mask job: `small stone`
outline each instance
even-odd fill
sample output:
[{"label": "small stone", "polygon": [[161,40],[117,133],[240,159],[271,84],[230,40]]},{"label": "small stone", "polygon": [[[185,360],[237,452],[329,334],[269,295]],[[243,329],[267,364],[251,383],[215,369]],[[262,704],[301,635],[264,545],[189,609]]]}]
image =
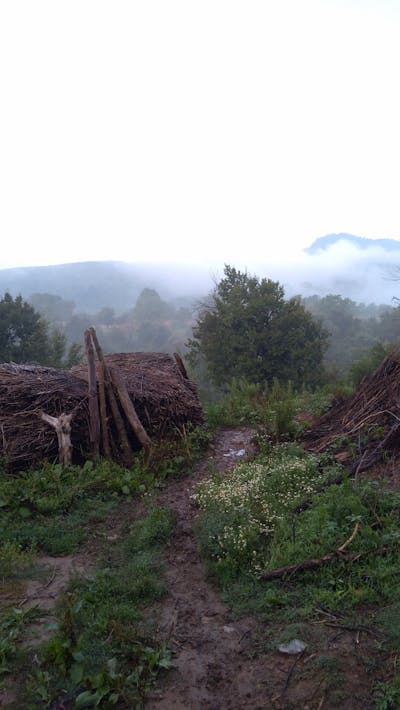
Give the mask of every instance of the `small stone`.
[{"label": "small stone", "polygon": [[231,634],[236,632],[236,629],[234,627],[228,626],[223,626],[223,631],[228,634]]},{"label": "small stone", "polygon": [[295,655],[300,653],[304,651],[307,646],[307,644],[302,641],[298,639],[293,639],[287,644],[281,644],[278,646],[278,650],[283,653],[291,655]]}]

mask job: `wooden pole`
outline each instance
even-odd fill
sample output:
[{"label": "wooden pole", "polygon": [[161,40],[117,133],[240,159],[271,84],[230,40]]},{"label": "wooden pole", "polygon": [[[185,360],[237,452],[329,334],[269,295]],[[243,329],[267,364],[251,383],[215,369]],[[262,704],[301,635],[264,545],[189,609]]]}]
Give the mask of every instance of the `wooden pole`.
[{"label": "wooden pole", "polygon": [[111,456],[111,451],[108,433],[108,425],[107,418],[104,373],[104,366],[102,362],[99,362],[98,367],[98,381],[99,393],[100,415],[102,439],[103,455],[108,458]]},{"label": "wooden pole", "polygon": [[64,412],[57,418],[49,415],[41,411],[40,415],[41,419],[55,429],[57,434],[59,453],[59,461],[62,465],[67,466],[71,465],[72,459],[72,447],[70,433],[71,435],[71,421],[73,417],[72,413],[67,416]]},{"label": "wooden pole", "polygon": [[174,355],[175,360],[178,367],[184,379],[189,379],[188,376],[185,366],[181,357],[179,354],[175,352]]},{"label": "wooden pole", "polygon": [[140,421],[121,375],[116,367],[110,367],[109,370],[112,382],[118,394],[120,402],[130,425],[141,445],[147,450],[150,449],[151,441],[143,426]]},{"label": "wooden pole", "polygon": [[84,334],[84,338],[87,361],[88,371],[89,408],[89,418],[90,422],[89,431],[89,435],[91,451],[94,456],[99,456],[100,430],[99,407],[97,393],[96,368],[94,352],[90,331],[87,329]]},{"label": "wooden pole", "polygon": [[113,390],[109,371],[105,361],[103,353],[96,334],[95,330],[92,326],[89,330],[91,336],[100,362],[102,363],[104,375],[104,382],[113,417],[118,433],[125,465],[131,466],[133,462],[133,453],[127,434],[122,417],[119,410],[117,401]]}]

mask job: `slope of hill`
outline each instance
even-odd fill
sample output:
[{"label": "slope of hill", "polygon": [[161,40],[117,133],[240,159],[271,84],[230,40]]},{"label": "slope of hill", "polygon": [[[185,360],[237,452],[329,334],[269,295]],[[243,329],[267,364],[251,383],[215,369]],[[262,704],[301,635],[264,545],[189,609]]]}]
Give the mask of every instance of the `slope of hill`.
[{"label": "slope of hill", "polygon": [[59,265],[12,268],[0,270],[0,298],[7,290],[14,296],[20,294],[27,299],[34,293],[50,293],[75,302],[77,312],[95,313],[104,306],[110,306],[120,313],[133,306],[142,290],[147,287],[156,289],[160,295],[169,299],[182,297],[195,298],[206,293],[212,286],[211,278],[204,268],[200,270],[195,265],[175,264],[131,264],[115,261],[97,262],[87,262],[63,264]]},{"label": "slope of hill", "polygon": [[365,250],[376,247],[378,247],[388,252],[400,251],[400,241],[392,239],[373,239],[361,237],[345,233],[341,233],[337,234],[330,234],[317,239],[308,247],[303,250],[308,254],[313,255],[326,250],[340,241],[344,241],[355,246],[360,249]]}]

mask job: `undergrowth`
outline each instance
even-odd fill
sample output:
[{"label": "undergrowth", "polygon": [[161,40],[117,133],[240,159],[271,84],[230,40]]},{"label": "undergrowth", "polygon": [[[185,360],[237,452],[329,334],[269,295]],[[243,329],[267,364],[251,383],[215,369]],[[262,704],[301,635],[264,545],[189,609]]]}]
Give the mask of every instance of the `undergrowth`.
[{"label": "undergrowth", "polygon": [[153,684],[160,669],[170,667],[170,655],[166,647],[154,645],[151,639],[152,629],[148,628],[143,616],[143,609],[165,593],[161,572],[161,552],[173,529],[173,520],[169,511],[156,508],[144,518],[133,525],[124,539],[110,547],[97,572],[90,579],[76,578],[58,608],[56,621],[51,623],[52,636],[36,654],[35,664],[31,667],[27,684],[19,701],[26,707],[37,708],[48,707],[54,702],[68,701],[76,708],[94,707],[140,707],[145,694]]},{"label": "undergrowth", "polygon": [[207,420],[211,426],[230,425],[261,425],[272,439],[278,440],[284,437],[291,439],[295,438],[302,433],[307,422],[300,424],[292,417],[305,411],[310,415],[318,414],[327,409],[331,401],[333,394],[329,388],[321,388],[315,391],[311,391],[305,388],[298,391],[294,390],[291,383],[282,384],[276,378],[270,387],[267,382],[263,385],[250,383],[243,379],[233,379],[229,388],[217,401],[209,402],[205,405]]},{"label": "undergrowth", "polygon": [[[399,696],[398,681],[391,679],[400,642],[400,491],[386,488],[378,481],[363,480],[356,482],[349,479],[318,492],[321,482],[338,476],[338,465],[303,452],[291,443],[272,447],[253,462],[239,464],[234,471],[223,478],[215,476],[200,485],[195,498],[201,510],[198,526],[198,537],[209,575],[219,588],[225,601],[239,614],[256,613],[261,620],[280,626],[285,625],[291,638],[304,637],[305,631],[296,637],[295,625],[304,624],[304,629],[322,628],[309,625],[321,622],[321,614],[328,614],[346,627],[366,629],[376,641],[375,653],[381,661],[370,660],[375,676],[376,708],[396,708]],[[295,570],[274,580],[263,580],[262,574],[278,568],[297,565],[304,560],[324,558],[352,538],[345,552],[360,556],[346,558],[334,553],[334,559],[309,570]],[[297,513],[299,502],[310,501],[309,507]]]},{"label": "undergrowth", "polygon": [[162,484],[169,476],[186,473],[211,439],[206,427],[199,427],[190,432],[181,432],[175,441],[162,441],[152,447],[149,454],[139,453],[130,470],[106,459],[100,459],[96,462],[88,461],[82,466],[64,467],[58,464],[45,464],[39,469],[21,472],[17,475],[8,473],[3,469],[0,473],[0,538],[5,548],[0,547],[0,568],[2,563],[2,549],[9,550],[14,546],[16,554],[35,550],[54,555],[67,554],[75,551],[89,536],[92,528],[108,517],[121,500],[128,500],[140,496]]}]

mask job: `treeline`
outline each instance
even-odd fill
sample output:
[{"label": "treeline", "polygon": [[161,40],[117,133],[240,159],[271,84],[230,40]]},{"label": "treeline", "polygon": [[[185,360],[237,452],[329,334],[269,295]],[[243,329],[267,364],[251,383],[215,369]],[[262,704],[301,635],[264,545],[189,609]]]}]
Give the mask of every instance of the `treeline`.
[{"label": "treeline", "polygon": [[121,314],[106,304],[94,314],[77,312],[75,302],[50,293],[33,293],[26,302],[18,295],[15,299],[7,292],[0,301],[0,361],[33,362],[60,367],[69,367],[82,357],[81,343],[84,330],[91,325],[95,326],[106,352],[153,351],[185,353],[191,362],[193,374],[201,381],[213,380],[215,386],[220,387],[233,377],[244,377],[251,381],[292,380],[294,384],[307,383],[312,386],[327,380],[332,381],[350,377],[355,382],[372,366],[382,358],[388,348],[400,338],[400,306],[358,304],[339,295],[286,298],[282,287],[279,283],[249,275],[227,266],[223,277],[212,293],[205,297],[202,307],[189,298],[177,298],[172,301],[163,300],[155,289],[144,288],[131,308]]},{"label": "treeline", "polygon": [[342,377],[356,370],[355,363],[362,360],[364,365],[370,354],[373,361],[382,356],[387,349],[400,340],[400,307],[374,304],[358,304],[348,298],[344,298],[339,295],[328,295],[324,297],[314,296],[302,299],[303,306],[317,319],[322,323],[328,334],[327,348],[324,357],[324,364],[329,378]]},{"label": "treeline", "polygon": [[104,306],[95,314],[75,313],[75,304],[55,295],[36,293],[29,297],[29,301],[34,307],[51,326],[61,330],[70,346],[73,342],[81,342],[84,330],[93,324],[97,328],[105,352],[120,352],[149,351],[166,352],[183,351],[187,340],[190,336],[193,323],[193,307],[190,300],[182,298],[172,302],[164,301],[154,289],[144,288],[133,306],[124,313],[117,315],[112,307]]}]

